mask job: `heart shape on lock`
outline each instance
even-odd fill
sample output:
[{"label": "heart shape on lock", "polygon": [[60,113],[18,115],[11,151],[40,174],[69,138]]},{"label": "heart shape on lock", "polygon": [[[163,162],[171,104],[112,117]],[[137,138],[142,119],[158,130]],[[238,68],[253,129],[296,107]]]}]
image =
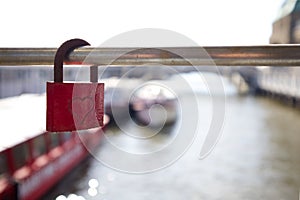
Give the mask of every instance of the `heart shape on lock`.
[{"label": "heart shape on lock", "polygon": [[73,116],[75,123],[81,125],[87,122],[86,121],[86,120],[90,114],[94,109],[95,104],[93,99],[91,96],[87,96],[85,97],[76,97],[72,98],[72,101],[70,101],[69,106],[69,110],[70,112]]}]

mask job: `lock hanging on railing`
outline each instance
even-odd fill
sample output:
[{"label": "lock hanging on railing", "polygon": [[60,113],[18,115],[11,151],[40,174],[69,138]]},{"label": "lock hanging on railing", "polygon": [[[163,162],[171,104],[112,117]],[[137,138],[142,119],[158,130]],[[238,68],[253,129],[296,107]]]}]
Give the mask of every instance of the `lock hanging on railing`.
[{"label": "lock hanging on railing", "polygon": [[60,46],[56,53],[54,63],[54,82],[47,82],[47,103],[46,126],[46,130],[52,132],[74,131],[95,128],[103,125],[104,105],[104,83],[98,83],[98,72],[93,69],[98,68],[94,66],[90,66],[90,83],[79,83],[63,82],[63,62],[67,59],[70,52],[77,48],[89,45],[89,43],[80,39],[73,39],[67,41]]}]

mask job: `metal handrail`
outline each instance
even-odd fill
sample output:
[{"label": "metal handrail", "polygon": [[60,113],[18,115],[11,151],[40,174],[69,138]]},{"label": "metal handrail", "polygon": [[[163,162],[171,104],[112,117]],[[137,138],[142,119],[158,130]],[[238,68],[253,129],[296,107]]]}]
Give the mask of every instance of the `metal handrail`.
[{"label": "metal handrail", "polygon": [[[171,65],[184,66],[192,64],[201,66],[204,65],[233,66],[300,66],[300,45],[266,45],[264,46],[233,46],[199,47],[187,47],[143,48],[107,48],[97,47],[79,48],[70,53],[69,60],[66,64],[108,65],[117,66],[134,66],[149,63],[155,63],[163,65]],[[27,66],[36,65],[40,66],[53,65],[54,58],[57,48],[0,48],[0,66]],[[88,62],[83,63],[87,56],[93,57]],[[206,50],[207,54],[203,54]],[[113,64],[111,60],[115,60]],[[164,49],[163,54],[161,49]],[[118,56],[117,60],[114,59]]]}]

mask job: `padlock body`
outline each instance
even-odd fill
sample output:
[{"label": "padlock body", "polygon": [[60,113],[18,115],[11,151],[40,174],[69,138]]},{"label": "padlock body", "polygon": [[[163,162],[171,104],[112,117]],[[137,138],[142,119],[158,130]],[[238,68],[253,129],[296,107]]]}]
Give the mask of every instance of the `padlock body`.
[{"label": "padlock body", "polygon": [[104,83],[67,83],[47,82],[47,99],[46,130],[52,132],[74,131],[88,129],[98,127],[103,125],[104,105]]}]

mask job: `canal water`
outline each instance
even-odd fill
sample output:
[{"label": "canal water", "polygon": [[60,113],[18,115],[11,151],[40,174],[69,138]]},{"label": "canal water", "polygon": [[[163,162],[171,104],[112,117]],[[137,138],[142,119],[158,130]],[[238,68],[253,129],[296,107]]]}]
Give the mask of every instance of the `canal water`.
[{"label": "canal water", "polygon": [[[300,177],[300,111],[270,99],[248,95],[240,95],[236,92],[229,92],[226,97],[225,119],[220,137],[212,152],[204,158],[199,159],[199,155],[211,123],[212,115],[212,107],[211,98],[197,92],[195,96],[190,94],[182,94],[182,109],[190,113],[190,118],[182,119],[173,126],[163,129],[158,137],[147,142],[137,143],[127,140],[124,132],[137,130],[136,126],[129,122],[120,129],[116,126],[108,126],[106,138],[108,142],[103,142],[96,153],[73,171],[44,198],[47,199],[101,199],[106,200],[127,199],[136,200],[169,199],[176,200],[189,199],[193,200],[200,199],[280,199],[284,200],[299,199]],[[173,140],[176,136],[176,124],[191,120],[196,116],[191,115],[196,108],[194,104],[190,102],[196,97],[199,106],[198,121],[199,126],[191,144],[186,146],[187,148],[178,147],[182,153],[177,157],[169,152],[171,162],[155,166],[145,160],[141,159],[141,163],[128,163],[128,166],[122,165],[118,166],[118,162],[126,162],[126,157],[122,159],[115,151],[111,151],[108,143],[111,142],[118,146],[126,152],[139,153],[141,157],[150,152],[154,153],[155,148],[165,148],[164,144],[171,145]],[[158,152],[151,161],[158,163],[166,158]],[[136,164],[143,167],[141,168],[134,168]],[[138,169],[140,173],[134,173],[134,169]],[[145,168],[145,173],[140,169]],[[147,132],[151,129],[143,129]]]}]

